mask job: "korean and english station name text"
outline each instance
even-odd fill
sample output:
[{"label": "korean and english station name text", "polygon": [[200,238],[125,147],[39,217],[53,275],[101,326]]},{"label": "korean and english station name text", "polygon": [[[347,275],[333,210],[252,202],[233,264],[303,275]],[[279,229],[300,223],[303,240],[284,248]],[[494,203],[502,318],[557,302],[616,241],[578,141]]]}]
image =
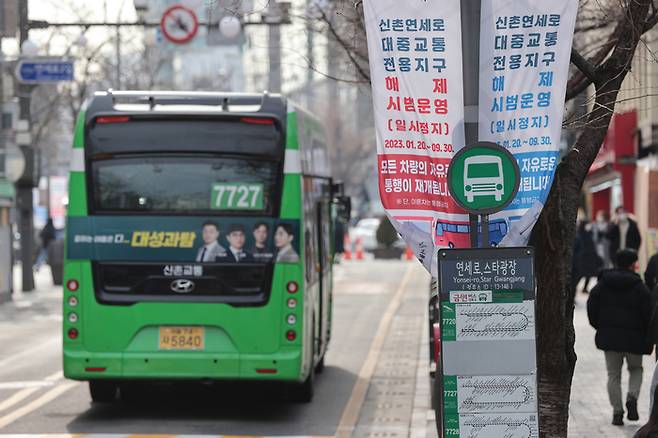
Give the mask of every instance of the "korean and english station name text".
[{"label": "korean and english station name text", "polygon": [[517,259],[502,259],[498,260],[465,260],[456,262],[452,282],[465,291],[502,290],[506,290],[523,287],[528,280],[525,274],[519,270]]}]

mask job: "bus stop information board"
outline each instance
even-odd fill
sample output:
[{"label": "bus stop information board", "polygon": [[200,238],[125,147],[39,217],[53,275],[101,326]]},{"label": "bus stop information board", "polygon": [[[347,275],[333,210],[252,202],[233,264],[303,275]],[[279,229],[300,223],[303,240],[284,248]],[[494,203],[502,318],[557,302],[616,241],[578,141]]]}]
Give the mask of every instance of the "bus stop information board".
[{"label": "bus stop information board", "polygon": [[538,437],[536,340],[535,327],[535,301],[534,256],[532,248],[499,248],[495,249],[480,249],[440,250],[438,256],[442,351],[441,373],[437,372],[437,378],[442,378],[442,437],[497,438],[511,436]]}]

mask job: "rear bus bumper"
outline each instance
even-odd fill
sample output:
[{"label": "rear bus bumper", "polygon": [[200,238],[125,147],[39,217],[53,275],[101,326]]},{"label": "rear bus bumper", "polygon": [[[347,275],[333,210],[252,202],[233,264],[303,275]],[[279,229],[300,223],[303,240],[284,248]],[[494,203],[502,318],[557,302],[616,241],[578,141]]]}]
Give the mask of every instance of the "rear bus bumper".
[{"label": "rear bus bumper", "polygon": [[230,354],[195,352],[102,353],[77,350],[73,351],[64,349],[64,376],[69,379],[78,380],[112,379],[119,380],[205,380],[260,380],[301,381],[301,350],[291,351],[282,351],[272,354]]}]

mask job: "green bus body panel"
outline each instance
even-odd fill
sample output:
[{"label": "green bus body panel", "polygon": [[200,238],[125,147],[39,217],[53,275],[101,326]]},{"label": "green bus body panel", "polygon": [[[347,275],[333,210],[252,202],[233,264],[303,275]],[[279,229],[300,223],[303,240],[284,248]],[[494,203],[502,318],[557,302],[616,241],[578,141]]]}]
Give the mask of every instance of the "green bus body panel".
[{"label": "green bus body panel", "polygon": [[296,112],[289,112],[287,119],[287,132],[291,134],[287,136],[286,143],[286,149],[295,150],[299,150],[299,144],[297,132],[297,117]]},{"label": "green bus body panel", "polygon": [[69,175],[69,203],[67,212],[68,216],[87,216],[88,212],[87,203],[87,197],[85,176],[85,172],[72,171]]},{"label": "green bus body panel", "polygon": [[[265,379],[300,380],[301,337],[292,342],[285,339],[285,330],[294,329],[299,333],[303,319],[299,317],[295,325],[287,325],[283,331],[284,316],[291,312],[285,304],[290,295],[284,290],[287,282],[299,276],[301,270],[295,265],[280,264],[275,267],[272,292],[268,305],[261,307],[234,307],[225,304],[205,303],[140,303],[128,306],[100,305],[94,297],[90,261],[67,262],[66,277],[79,279],[80,290],[74,294],[80,302],[72,309],[65,300],[64,315],[75,310],[80,312],[80,321],[74,325],[65,320],[65,332],[75,325],[80,331],[80,337],[74,341],[64,337],[65,375],[72,379],[107,378],[168,378]],[[203,351],[162,351],[158,350],[159,326],[203,326],[205,330],[205,344]],[[277,375],[260,375],[256,369],[277,369]],[[86,372],[85,368],[106,368],[102,375],[94,372]]]},{"label": "green bus body panel", "polygon": [[[71,292],[64,288],[63,316],[63,355],[65,376],[72,379],[85,380],[108,378],[124,379],[246,379],[304,381],[314,363],[311,357],[314,330],[310,316],[314,312],[317,287],[304,288],[304,265],[303,202],[302,175],[284,174],[280,219],[300,220],[300,264],[280,263],[275,265],[270,296],[267,304],[259,307],[239,307],[218,303],[171,303],[143,302],[125,306],[100,304],[95,297],[91,261],[66,259],[64,281],[74,279],[79,282],[79,291]],[[201,326],[205,328],[205,348],[201,351],[159,351],[159,326]],[[86,216],[88,212],[86,178],[84,172],[72,171],[70,175],[68,216]],[[295,150],[299,148],[296,116],[293,112],[288,114],[286,149]],[[74,148],[84,148],[84,128],[85,114],[81,111],[75,127]],[[296,281],[300,289],[295,295],[287,293],[286,286],[289,281]],[[67,335],[70,328],[79,329],[79,337],[73,341]],[[296,330],[297,339],[291,342],[286,339],[287,330]],[[78,313],[79,321],[73,324],[67,319],[70,312]],[[259,374],[258,369],[275,369],[277,374]],[[289,314],[296,315],[296,323],[290,326],[286,320]],[[296,308],[290,309],[287,302],[291,297],[297,300]],[[77,305],[71,306],[69,300],[74,295],[78,300]],[[105,369],[101,373],[92,369]]]},{"label": "green bus body panel", "polygon": [[73,148],[84,148],[84,132],[86,116],[86,112],[84,110],[80,111],[80,112],[76,121],[73,143]]}]

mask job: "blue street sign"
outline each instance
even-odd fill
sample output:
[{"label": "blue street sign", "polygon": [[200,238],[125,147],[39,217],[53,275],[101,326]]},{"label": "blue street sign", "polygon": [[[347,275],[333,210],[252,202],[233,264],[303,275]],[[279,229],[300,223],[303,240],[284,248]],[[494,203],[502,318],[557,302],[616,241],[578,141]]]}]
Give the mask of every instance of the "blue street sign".
[{"label": "blue street sign", "polygon": [[50,83],[62,81],[72,81],[74,72],[73,61],[64,59],[54,59],[30,59],[20,60],[16,69],[16,76],[19,82],[36,84],[41,83]]}]

